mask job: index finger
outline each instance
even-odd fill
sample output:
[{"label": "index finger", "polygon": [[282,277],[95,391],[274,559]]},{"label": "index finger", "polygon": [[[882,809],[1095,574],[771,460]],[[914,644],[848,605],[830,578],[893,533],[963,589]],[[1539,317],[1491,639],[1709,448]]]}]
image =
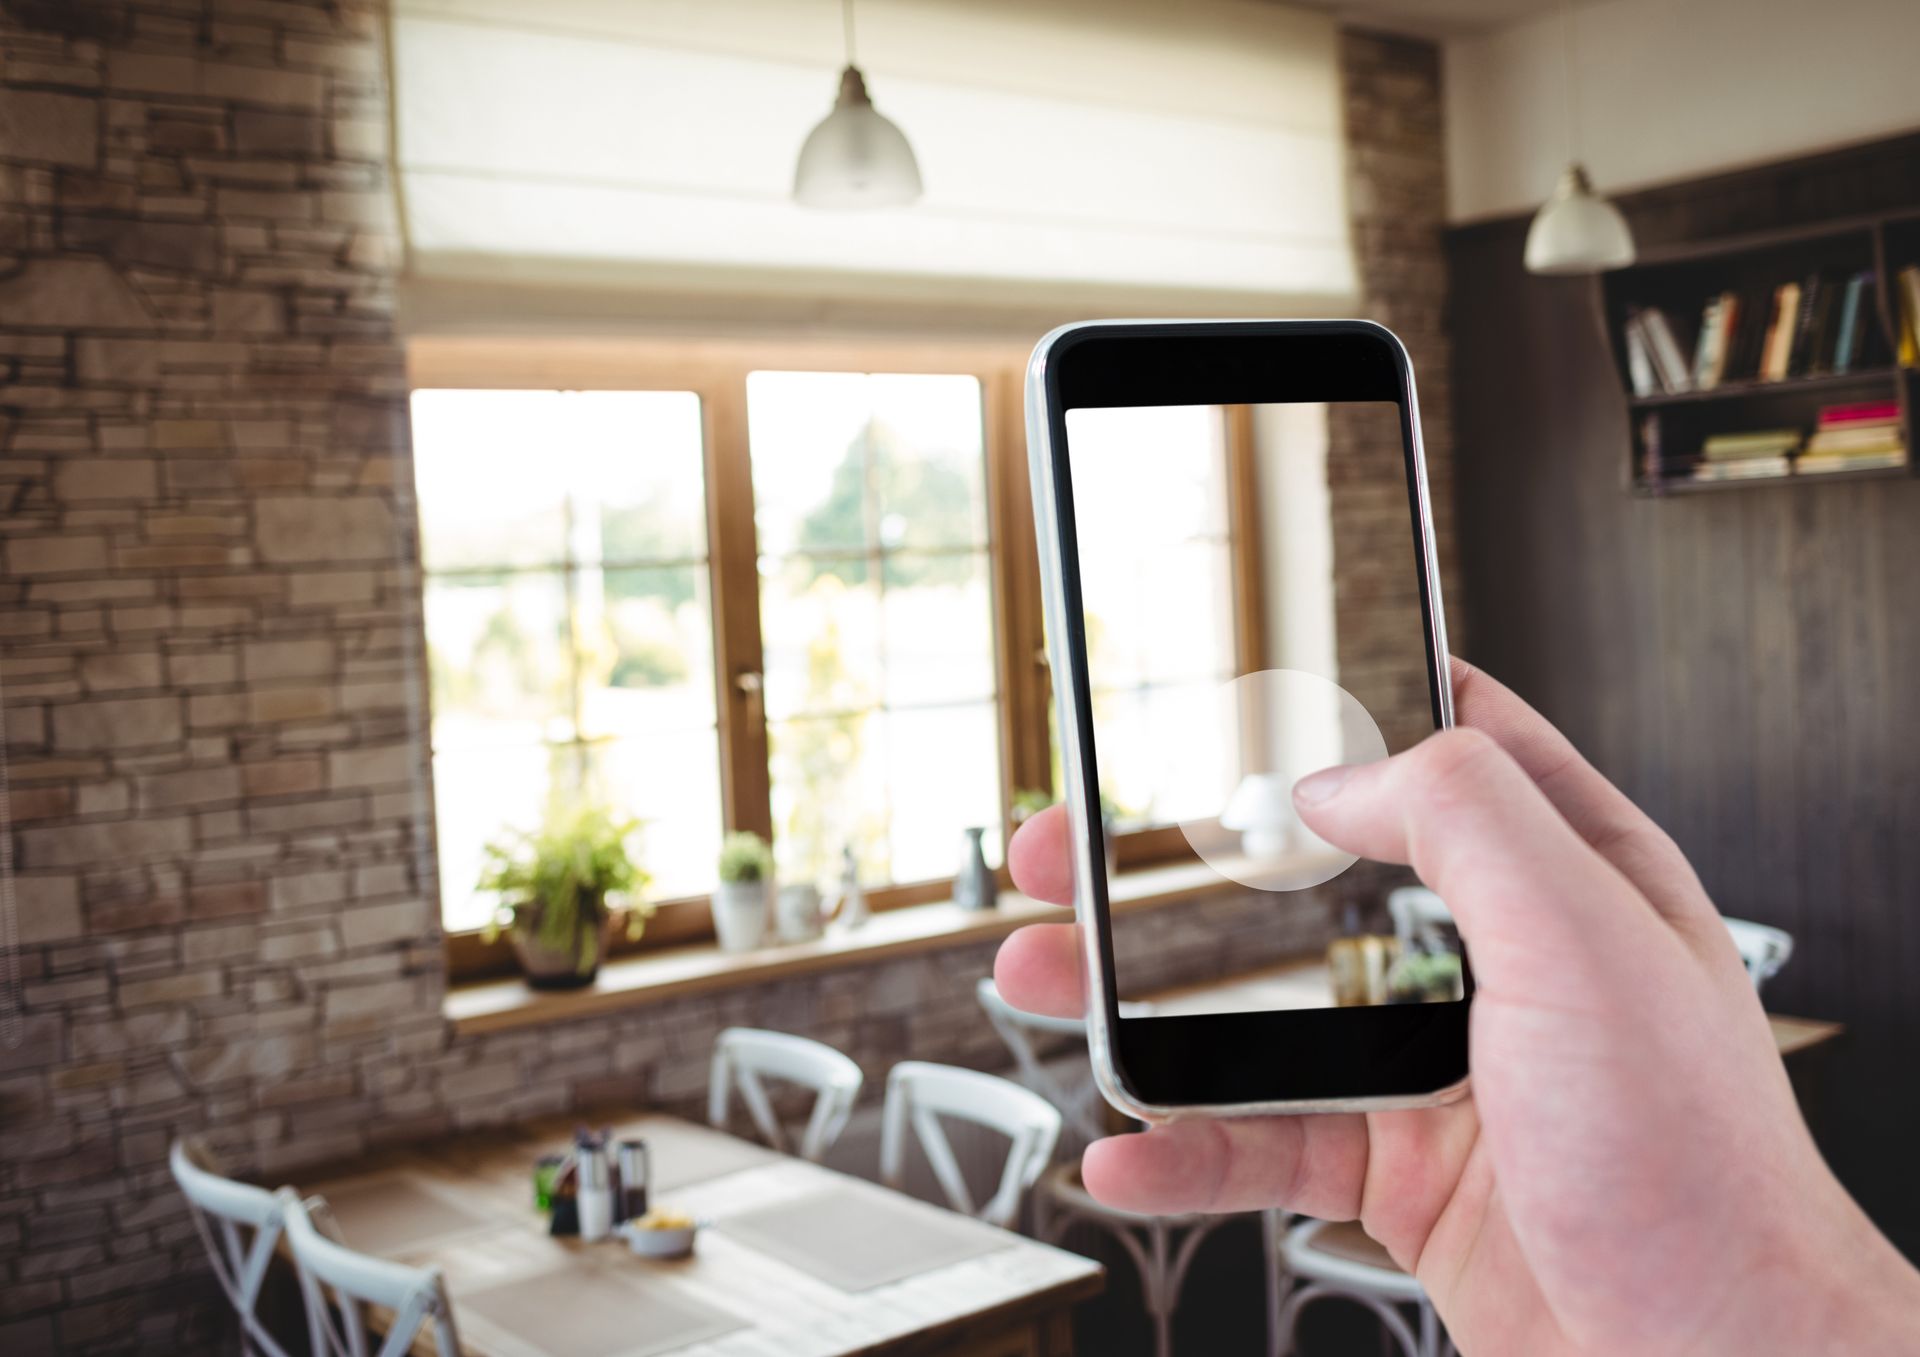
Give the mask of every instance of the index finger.
[{"label": "index finger", "polygon": [[1059,905],[1071,905],[1075,896],[1067,807],[1056,803],[1036,813],[1019,826],[1009,844],[1007,863],[1016,888],[1031,898]]}]

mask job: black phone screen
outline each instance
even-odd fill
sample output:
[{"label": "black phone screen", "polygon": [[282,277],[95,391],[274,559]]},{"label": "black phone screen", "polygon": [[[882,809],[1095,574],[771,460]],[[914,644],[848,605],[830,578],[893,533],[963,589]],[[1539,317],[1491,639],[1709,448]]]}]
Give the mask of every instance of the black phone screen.
[{"label": "black phone screen", "polygon": [[[1365,861],[1316,837],[1293,810],[1293,782],[1326,766],[1377,761],[1415,745],[1445,720],[1444,660],[1414,437],[1411,385],[1397,342],[1369,324],[1289,322],[1232,326],[1099,327],[1051,355],[1054,473],[1072,632],[1081,794],[1108,879],[1097,882],[1117,1061],[1142,1100],[1177,1104],[1344,1098],[1433,1091],[1464,1073],[1464,1015],[1472,981],[1446,906],[1404,868]],[[1110,879],[1122,861],[1199,883],[1208,903],[1170,917],[1124,907],[1127,891]]]}]

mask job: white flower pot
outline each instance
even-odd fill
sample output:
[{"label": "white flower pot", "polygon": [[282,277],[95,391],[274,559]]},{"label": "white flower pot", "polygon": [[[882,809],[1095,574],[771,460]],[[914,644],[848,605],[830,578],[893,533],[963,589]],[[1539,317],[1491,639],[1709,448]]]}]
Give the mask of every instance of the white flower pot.
[{"label": "white flower pot", "polygon": [[771,882],[766,881],[718,882],[712,898],[712,912],[717,939],[721,950],[729,952],[749,951],[764,945],[768,929]]}]

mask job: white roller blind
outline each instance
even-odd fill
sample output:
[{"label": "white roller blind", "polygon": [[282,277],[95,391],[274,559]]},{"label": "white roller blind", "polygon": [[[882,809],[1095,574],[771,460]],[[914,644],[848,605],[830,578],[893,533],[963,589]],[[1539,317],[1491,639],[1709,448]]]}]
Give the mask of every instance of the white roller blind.
[{"label": "white roller blind", "polygon": [[399,167],[415,272],[428,278],[642,277],[687,287],[722,288],[745,279],[856,297],[977,283],[976,297],[1030,295],[1034,287],[1069,286],[1077,295],[1212,294],[1323,300],[1352,294],[1333,26],[1323,17],[1256,0],[1200,0],[1196,3],[956,0],[861,0],[858,55],[878,107],[904,129],[919,157],[927,193],[913,207],[870,213],[821,213],[788,200],[799,143],[829,108],[843,55],[835,0],[396,0],[395,50]]}]

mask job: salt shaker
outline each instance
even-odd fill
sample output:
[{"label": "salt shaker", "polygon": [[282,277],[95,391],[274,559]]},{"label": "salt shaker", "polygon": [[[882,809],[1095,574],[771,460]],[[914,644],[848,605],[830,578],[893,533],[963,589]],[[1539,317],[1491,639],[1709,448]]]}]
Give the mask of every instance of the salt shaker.
[{"label": "salt shaker", "polygon": [[594,1140],[582,1142],[577,1150],[579,1235],[583,1241],[592,1242],[606,1238],[611,1231],[614,1211],[610,1164],[604,1142]]}]

